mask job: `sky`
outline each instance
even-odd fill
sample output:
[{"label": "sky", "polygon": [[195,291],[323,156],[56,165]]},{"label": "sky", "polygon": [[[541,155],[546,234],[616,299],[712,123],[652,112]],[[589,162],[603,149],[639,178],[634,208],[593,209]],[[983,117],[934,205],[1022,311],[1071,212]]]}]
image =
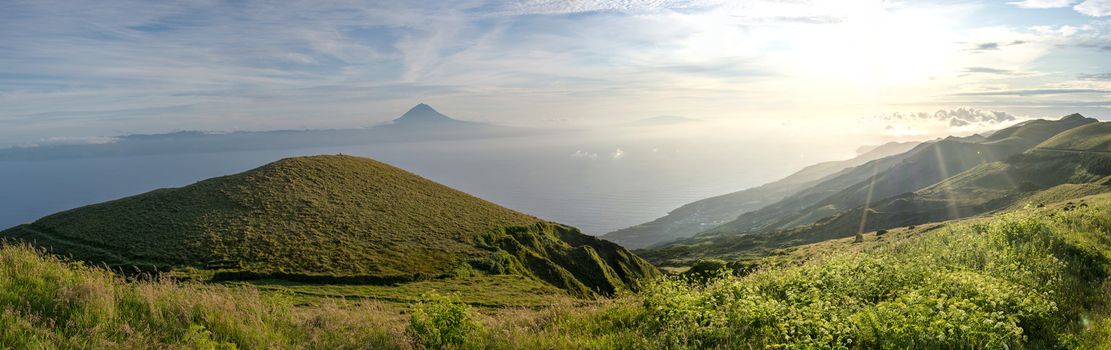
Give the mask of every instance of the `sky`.
[{"label": "sky", "polygon": [[738,126],[770,123],[891,139],[918,139],[987,130],[1031,118],[1058,117],[1075,112],[1111,120],[1111,0],[937,1],[933,2],[816,0],[750,1],[591,0],[451,1],[112,1],[0,0],[0,146],[77,142],[109,142],[116,135],[193,130],[219,131],[365,127],[388,121],[421,101],[459,119],[535,127],[596,127],[663,115],[719,121]]}]

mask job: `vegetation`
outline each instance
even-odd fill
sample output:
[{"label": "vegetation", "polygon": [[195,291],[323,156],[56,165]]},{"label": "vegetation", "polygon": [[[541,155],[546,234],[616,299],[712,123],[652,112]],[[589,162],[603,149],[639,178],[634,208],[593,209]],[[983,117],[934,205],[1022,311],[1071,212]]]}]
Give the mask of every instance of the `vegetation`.
[{"label": "vegetation", "polygon": [[1101,123],[1095,123],[1072,129],[1053,137],[1036,147],[1040,148],[1062,150],[1083,150],[1092,151],[1111,152],[1111,123],[1103,122]]},{"label": "vegetation", "polygon": [[477,322],[467,306],[450,297],[438,295],[426,295],[425,300],[415,305],[409,322],[408,331],[414,342],[423,347],[431,349],[471,347],[476,347],[481,341],[474,336],[481,331],[481,324]]},{"label": "vegetation", "polygon": [[581,234],[577,229],[544,221],[490,203],[380,162],[351,156],[317,156],[285,159],[239,174],[206,180],[183,188],[155,190],[149,193],[54,214],[34,222],[4,231],[1,235],[42,246],[77,259],[131,270],[135,267],[210,280],[280,279],[304,282],[351,284],[386,284],[452,277],[470,271],[490,275],[515,274],[542,281],[579,296],[610,295],[638,287],[638,279],[658,274],[654,267],[617,245]]},{"label": "vegetation", "polygon": [[850,160],[824,162],[809,166],[780,180],[757,187],[701,200],[684,205],[653,221],[608,233],[601,237],[632,249],[639,249],[691,236],[737,218],[741,214],[759,209],[816,184],[826,178],[842,172],[846,169],[877,159],[905,152],[918,144],[913,142],[898,143],[893,142],[876,147]]},{"label": "vegetation", "polygon": [[26,246],[0,247],[0,348],[33,349],[155,349],[162,348],[205,349],[326,348],[388,347],[399,335],[392,324],[405,320],[385,310],[383,305],[371,302],[349,305],[334,303],[312,309],[295,307],[289,299],[279,294],[261,294],[256,289],[164,281],[127,281],[104,270],[77,263],[66,263]]},{"label": "vegetation", "polygon": [[261,290],[251,285],[226,286],[186,282],[126,280],[106,270],[59,260],[24,245],[0,247],[0,347],[99,349],[119,348],[250,349],[277,348],[438,348],[461,349],[572,348],[581,349],[708,348],[1098,348],[1111,342],[1111,326],[1106,301],[1111,300],[1108,278],[1111,267],[1111,195],[1103,195],[985,218],[896,229],[880,237],[868,233],[864,243],[851,243],[851,238],[819,243],[746,263],[756,270],[738,274],[728,273],[733,264],[706,260],[700,273],[710,278],[666,277],[647,284],[641,294],[581,305],[562,303],[538,309],[468,307],[459,297],[432,294],[412,304],[394,304],[365,300],[321,297],[316,303],[298,304],[286,292]]},{"label": "vegetation", "polygon": [[[227,285],[242,286],[252,286],[264,292],[280,293],[292,297],[295,303],[305,305],[316,304],[325,299],[345,299],[353,301],[369,299],[405,304],[423,301],[423,296],[436,294],[455,295],[460,303],[482,308],[509,307],[534,308],[568,302],[569,296],[566,291],[530,277],[518,275],[485,275],[476,273],[471,275],[387,285],[348,284],[344,285],[303,283],[280,280],[260,280],[228,282]],[[591,302],[586,300],[576,300],[581,303]]]},{"label": "vegetation", "polygon": [[1004,160],[1013,155],[1022,153],[1061,132],[1098,121],[1077,115],[1071,115],[1058,120],[1037,120],[1023,123],[998,131],[986,139],[950,137],[942,140],[922,144],[908,152],[874,161],[845,171],[793,196],[758,210],[741,215],[737,219],[707,231],[708,235],[775,231],[811,224],[845,211],[861,207],[869,203],[919,190],[983,164]]},{"label": "vegetation", "polygon": [[[742,216],[734,223],[757,231],[712,231],[644,253],[678,273],[668,276],[616,244],[486,202],[381,163],[355,157],[327,156],[286,159],[251,171],[60,213],[1,233],[15,242],[0,246],[0,348],[81,349],[257,349],[280,348],[516,349],[951,348],[1106,348],[1111,342],[1111,169],[1111,154],[1101,151],[1102,126],[1078,115],[1059,120],[1023,123],[986,137],[952,138],[919,146],[910,152],[839,171],[773,205]],[[904,186],[913,192],[891,194]],[[868,182],[867,198],[859,195]]]},{"label": "vegetation", "polygon": [[[668,345],[687,347],[717,346],[728,348],[757,344],[761,347],[873,348],[1069,348],[1093,346],[1106,340],[1109,324],[1101,310],[1107,298],[1108,259],[1111,255],[1111,218],[1104,211],[1062,212],[1062,206],[958,223],[894,240],[873,238],[864,248],[848,249],[849,239],[823,244],[823,252],[800,265],[778,261],[784,266],[767,268],[740,278],[728,275],[703,285],[680,279],[665,280],[647,289],[643,297],[650,321]],[[1100,205],[1106,211],[1109,197],[1103,196]]]},{"label": "vegetation", "polygon": [[[758,256],[779,248],[850,236],[858,233],[980,215],[1031,202],[1050,203],[1058,200],[1111,191],[1111,153],[1050,149],[1038,146],[1000,160],[977,165],[955,175],[943,177],[935,183],[920,188],[909,179],[931,178],[925,168],[960,169],[959,162],[939,167],[940,156],[925,160],[904,159],[902,163],[877,176],[875,192],[864,188],[875,197],[870,200],[852,198],[853,188],[873,185],[868,180],[818,202],[805,210],[807,219],[792,216],[770,225],[781,228],[773,230],[766,228],[755,231],[732,231],[740,227],[777,216],[789,215],[790,210],[781,207],[794,205],[790,199],[757,211],[743,215],[736,221],[699,235],[637,253],[655,263],[668,266],[689,264],[699,259],[712,258],[737,258]],[[1020,143],[1020,136],[1044,138],[1050,136],[1063,125],[1081,124],[1080,130],[1108,123],[1088,123],[1089,119],[1078,117],[1068,117],[1057,122],[1039,121],[1014,127],[1005,138],[989,138],[987,143]],[[979,146],[956,140],[945,140],[938,144],[919,146],[920,150],[933,149],[949,156],[980,150]],[[907,179],[889,182],[898,186],[885,190],[879,189],[883,176]],[[913,190],[883,198],[881,194],[895,192],[900,186]],[[1059,134],[1087,135],[1070,130]],[[1062,142],[1062,138],[1054,137],[1051,142]],[[906,173],[904,169],[922,169]],[[836,210],[849,205],[856,207]]]}]

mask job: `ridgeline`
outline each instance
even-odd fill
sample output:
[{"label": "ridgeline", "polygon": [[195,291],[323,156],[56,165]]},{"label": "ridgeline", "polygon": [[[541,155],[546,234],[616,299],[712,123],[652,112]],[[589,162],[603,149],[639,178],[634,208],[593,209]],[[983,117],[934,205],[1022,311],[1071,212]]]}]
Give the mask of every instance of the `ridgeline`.
[{"label": "ridgeline", "polygon": [[62,212],[1,232],[0,236],[22,240],[77,259],[120,268],[186,274],[206,280],[280,279],[316,283],[389,284],[473,273],[522,275],[545,282],[579,296],[612,295],[622,290],[637,289],[640,278],[657,274],[655,268],[618,245],[582,234],[577,229],[518,213],[380,162],[351,156],[316,156],[284,159],[243,173],[210,179],[181,188],[161,189],[131,197]]}]

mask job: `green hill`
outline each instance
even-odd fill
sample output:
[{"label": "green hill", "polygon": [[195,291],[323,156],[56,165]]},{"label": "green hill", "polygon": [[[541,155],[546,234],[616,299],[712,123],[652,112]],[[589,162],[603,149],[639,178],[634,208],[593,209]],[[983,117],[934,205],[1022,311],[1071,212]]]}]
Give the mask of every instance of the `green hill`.
[{"label": "green hill", "polygon": [[849,160],[823,162],[809,166],[780,180],[757,187],[709,198],[686,204],[653,221],[608,233],[601,237],[632,249],[637,249],[688,237],[734,219],[740,214],[759,209],[782,199],[846,169],[860,165],[866,162],[904,152],[918,144],[913,142],[892,142],[871,149]]},{"label": "green hill", "polygon": [[1101,152],[1111,152],[1111,122],[1102,122],[1100,123],[1095,123],[1072,129],[1057,135],[1036,146],[1035,149],[1060,150],[1079,150]]},{"label": "green hill", "polygon": [[[780,248],[851,236],[857,233],[973,216],[1011,207],[1021,203],[1036,204],[1111,191],[1111,154],[1098,152],[1056,151],[1034,148],[1019,154],[1012,154],[1001,160],[982,163],[952,176],[932,171],[965,167],[983,155],[985,148],[948,139],[920,147],[922,155],[943,154],[957,161],[925,158],[908,157],[887,171],[878,173],[874,178],[854,185],[798,212],[805,214],[782,219],[763,231],[731,231],[732,223],[681,241],[644,251],[640,254],[657,264],[681,265],[705,258],[759,256]],[[1049,122],[1033,122],[1014,128],[1005,129],[1010,136],[997,139],[989,147],[1011,147],[1031,144],[1034,140],[1023,139],[1015,134],[1047,138],[1048,132],[1062,125]],[[1065,137],[1054,142],[1082,143],[1093,134],[1086,132],[1075,133],[1071,130],[1057,133]],[[1061,120],[1068,124],[1082,124],[1075,129],[1088,129],[1103,123],[1067,117]],[[919,182],[936,177],[944,179],[924,186]],[[899,183],[908,187],[907,191],[897,194]],[[871,192],[871,199],[861,197],[857,194]]]},{"label": "green hill", "polygon": [[75,258],[110,265],[162,271],[199,270],[192,273],[214,280],[258,279],[271,278],[311,282],[341,283],[393,283],[448,276],[463,268],[491,274],[516,274],[538,279],[578,295],[609,294],[637,287],[639,278],[657,273],[653,267],[616,244],[584,235],[576,229],[522,214],[452,189],[375,160],[346,156],[316,156],[284,159],[243,173],[210,179],[186,187],[166,189],[50,215],[35,222],[3,231],[0,235],[35,243]]},{"label": "green hill", "polygon": [[1073,114],[1054,121],[1038,120],[1022,123],[999,131],[981,142],[953,137],[921,145],[903,154],[870,162],[825,181],[774,204],[742,215],[735,220],[708,231],[709,234],[763,232],[812,224],[841,212],[890,197],[916,191],[980,165],[1002,160],[1025,151],[1059,133],[1080,126],[1098,121]]},{"label": "green hill", "polygon": [[1013,126],[999,130],[987,137],[984,143],[995,143],[1007,140],[1019,140],[1025,143],[1025,147],[1031,147],[1036,145],[1041,142],[1035,140],[1045,140],[1054,136],[1062,131],[1061,126],[1067,126],[1062,130],[1067,130],[1077,126],[1098,122],[1097,120],[1085,117],[1079,114],[1074,113],[1063,117],[1056,121],[1040,119],[1017,124]]}]

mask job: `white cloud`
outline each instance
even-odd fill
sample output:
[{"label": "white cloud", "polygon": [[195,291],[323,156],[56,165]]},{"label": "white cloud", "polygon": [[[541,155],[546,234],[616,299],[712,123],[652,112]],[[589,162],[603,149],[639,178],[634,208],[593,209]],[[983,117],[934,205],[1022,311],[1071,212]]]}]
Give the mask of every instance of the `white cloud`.
[{"label": "white cloud", "polygon": [[1085,0],[1085,1],[1073,7],[1076,11],[1088,16],[1099,17],[1107,16],[1111,15],[1111,0]]},{"label": "white cloud", "polygon": [[1030,30],[1039,35],[1066,37],[1072,36],[1079,32],[1081,28],[1074,26],[1069,25],[1055,26],[1044,26],[1036,26],[1030,27]]},{"label": "white cloud", "polygon": [[664,0],[530,0],[507,3],[492,12],[501,15],[544,14],[562,14],[607,11],[632,12],[639,12],[662,9],[693,8],[711,6],[720,4],[725,1],[704,0],[700,1]]},{"label": "white cloud", "polygon": [[51,137],[42,139],[37,142],[19,146],[22,147],[36,147],[47,146],[70,145],[88,145],[111,144],[119,141],[119,138],[115,137],[89,136],[83,136],[81,137]]},{"label": "white cloud", "polygon": [[1018,121],[1020,118],[1008,112],[970,108],[959,108],[955,109],[942,109],[932,113],[924,112],[903,113],[895,112],[878,118],[888,123],[884,129],[893,134],[899,134],[899,136],[920,136],[924,134],[946,133],[954,131],[979,131],[997,127],[1002,123]]},{"label": "white cloud", "polygon": [[934,112],[893,113],[876,117],[884,127],[884,133],[890,136],[905,137],[940,137],[957,134],[980,132],[998,128],[1003,125],[1008,125],[1027,119],[1004,111],[988,110],[967,108],[941,109]]},{"label": "white cloud", "polygon": [[574,159],[580,159],[578,158],[587,159],[596,159],[598,158],[598,154],[581,150],[577,150],[576,152],[572,153],[570,157]]},{"label": "white cloud", "polygon": [[[1082,14],[1095,17],[1111,16],[1111,0],[1085,0],[1073,6],[1074,10]],[[1038,9],[1063,8],[1072,6],[1077,0],[1023,0],[1019,1],[1008,2],[1008,4],[1023,8]]]},{"label": "white cloud", "polygon": [[1023,8],[1040,9],[1057,8],[1061,8],[1069,6],[1073,4],[1076,0],[1025,0],[1021,1],[1008,2],[1008,4]]},{"label": "white cloud", "polygon": [[620,159],[624,157],[626,153],[626,152],[619,148],[618,147],[611,155],[612,159]]},{"label": "white cloud", "polygon": [[946,109],[942,109],[932,113],[921,112],[913,113],[901,113],[897,112],[880,118],[891,121],[908,120],[927,120],[944,121],[949,122],[955,126],[962,126],[971,123],[981,123],[994,124],[1004,122],[1017,120],[1018,117],[1010,113],[1002,111],[986,110],[964,107],[966,108]]}]

